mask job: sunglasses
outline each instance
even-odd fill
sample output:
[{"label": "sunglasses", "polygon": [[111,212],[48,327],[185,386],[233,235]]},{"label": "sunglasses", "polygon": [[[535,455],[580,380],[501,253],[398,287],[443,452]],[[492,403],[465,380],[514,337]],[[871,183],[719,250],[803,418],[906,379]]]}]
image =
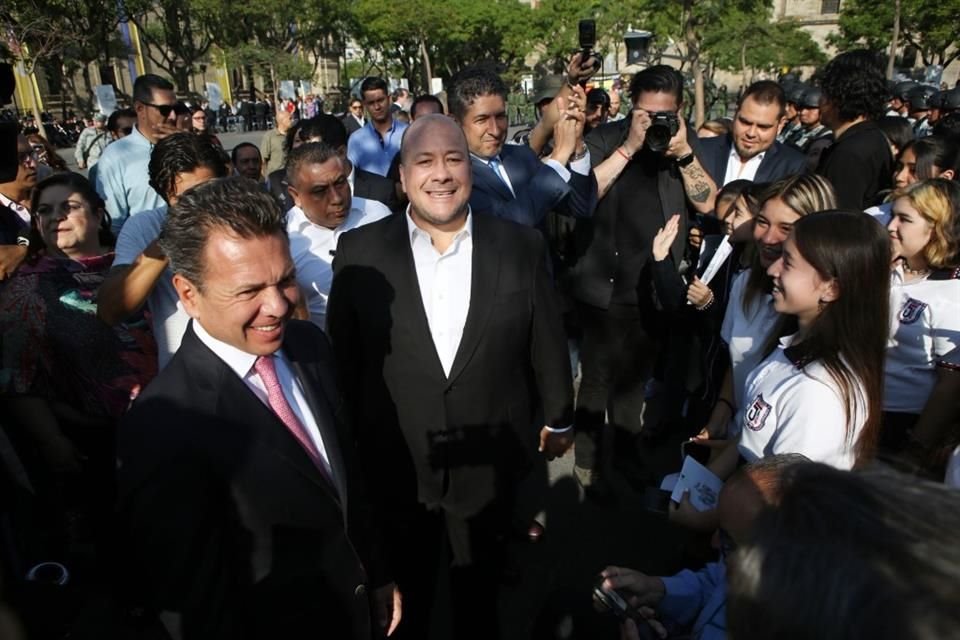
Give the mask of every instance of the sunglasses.
[{"label": "sunglasses", "polygon": [[152,107],[158,110],[162,117],[168,118],[171,113],[176,109],[176,105],[162,105],[146,102],[141,103],[147,106]]},{"label": "sunglasses", "polygon": [[25,164],[29,161],[36,162],[38,155],[36,151],[32,150],[27,152],[20,152],[18,155],[18,160],[19,164]]}]

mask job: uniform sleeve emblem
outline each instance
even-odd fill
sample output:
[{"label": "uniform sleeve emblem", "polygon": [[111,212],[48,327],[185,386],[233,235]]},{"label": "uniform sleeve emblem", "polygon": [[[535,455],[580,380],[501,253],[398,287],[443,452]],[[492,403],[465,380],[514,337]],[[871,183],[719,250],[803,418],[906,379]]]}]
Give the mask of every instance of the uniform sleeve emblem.
[{"label": "uniform sleeve emblem", "polygon": [[902,324],[912,324],[918,320],[928,305],[925,303],[912,298],[908,298],[902,307],[899,316],[899,322]]},{"label": "uniform sleeve emblem", "polygon": [[766,420],[770,413],[772,408],[770,404],[765,401],[761,393],[751,404],[748,408],[745,414],[745,423],[748,428],[754,431],[758,431],[762,429]]}]

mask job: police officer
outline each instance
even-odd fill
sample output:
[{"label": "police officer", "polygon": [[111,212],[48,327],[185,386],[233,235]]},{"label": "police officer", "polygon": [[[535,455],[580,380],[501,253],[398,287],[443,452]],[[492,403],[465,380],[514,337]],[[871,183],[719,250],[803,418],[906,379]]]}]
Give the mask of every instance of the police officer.
[{"label": "police officer", "polygon": [[919,85],[910,90],[907,95],[907,100],[910,117],[913,121],[914,133],[917,138],[925,137],[932,132],[932,124],[929,119],[932,99],[938,92],[936,88],[925,85]]},{"label": "police officer", "polygon": [[777,141],[785,144],[789,144],[793,138],[799,134],[802,128],[799,115],[799,109],[802,96],[808,87],[804,84],[799,82],[784,85],[784,91],[786,99],[786,106],[785,117],[787,121],[783,128],[777,136]]},{"label": "police officer", "polygon": [[907,118],[908,116],[907,95],[909,91],[918,86],[916,82],[910,81],[904,81],[894,84],[891,93],[891,98],[886,116],[899,116]]},{"label": "police officer", "polygon": [[821,122],[819,104],[822,92],[816,87],[808,87],[803,93],[798,103],[800,127],[787,143],[807,155],[807,166],[811,172],[815,170],[823,151],[833,143],[833,132]]}]

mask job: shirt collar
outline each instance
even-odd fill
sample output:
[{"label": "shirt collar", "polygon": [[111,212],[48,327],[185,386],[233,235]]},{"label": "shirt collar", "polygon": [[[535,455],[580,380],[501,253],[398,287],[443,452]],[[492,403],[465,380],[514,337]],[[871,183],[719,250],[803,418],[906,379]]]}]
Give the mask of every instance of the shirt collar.
[{"label": "shirt collar", "polygon": [[137,144],[141,146],[147,146],[152,149],[154,145],[140,132],[137,124],[135,123],[130,134],[127,137],[131,138],[131,142]]},{"label": "shirt collar", "polygon": [[[405,215],[408,231],[408,237],[411,243],[415,241],[417,237],[422,237],[432,244],[432,240],[427,232],[416,225],[410,214],[410,206],[409,204]],[[457,239],[463,235],[472,236],[473,231],[472,222],[472,211],[468,204],[468,212],[464,225],[457,234]]]},{"label": "shirt collar", "polygon": [[740,157],[737,151],[735,144],[731,143],[730,152],[730,157],[740,163],[746,164],[753,161],[761,162],[764,157],[766,153],[769,149],[759,153],[751,158],[744,162]]},{"label": "shirt collar", "polygon": [[[249,375],[258,357],[212,337],[195,318],[191,323],[195,333],[200,340],[204,344],[233,371],[243,380]],[[279,349],[274,355],[282,357],[282,353]]]},{"label": "shirt collar", "polygon": [[361,208],[352,205],[350,210],[342,223],[337,227],[333,229],[311,222],[300,207],[294,205],[287,213],[289,222],[288,227],[288,231],[293,231],[302,232],[307,229],[333,234],[343,229],[350,230],[352,222],[359,217],[363,216],[364,212]]}]

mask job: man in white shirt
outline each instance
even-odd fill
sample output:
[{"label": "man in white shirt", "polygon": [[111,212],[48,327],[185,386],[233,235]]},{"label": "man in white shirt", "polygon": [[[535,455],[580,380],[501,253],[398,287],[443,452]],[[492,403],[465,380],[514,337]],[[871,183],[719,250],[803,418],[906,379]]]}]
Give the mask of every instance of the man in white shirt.
[{"label": "man in white shirt", "polygon": [[700,140],[700,160],[717,185],[723,186],[734,180],[743,179],[759,182],[771,182],[793,175],[806,172],[806,158],[802,153],[777,141],[777,136],[783,126],[786,106],[786,97],[782,87],[774,81],[763,80],[751,84],[742,96],[733,120],[733,130],[730,135]]},{"label": "man in white shirt", "polygon": [[369,640],[378,621],[378,634],[393,632],[400,620],[400,596],[385,574],[373,548],[378,529],[369,519],[358,488],[351,430],[336,410],[339,395],[333,379],[331,350],[324,334],[310,323],[290,319],[299,297],[283,217],[272,198],[246,179],[228,178],[207,183],[183,195],[165,220],[160,249],[170,257],[176,291],[191,320],[182,347],[126,416],[118,435],[118,520],[121,530],[125,596],[148,612],[160,612],[173,637],[222,639],[302,636],[304,629],[316,629],[316,635],[353,640]]},{"label": "man in white shirt", "polygon": [[[572,377],[559,305],[547,270],[546,245],[539,231],[471,211],[471,157],[461,128],[443,115],[420,116],[408,129],[401,152],[400,176],[411,205],[405,214],[386,218],[341,236],[337,252],[327,322],[341,374],[347,413],[356,416],[358,445],[374,503],[384,512],[389,561],[407,601],[404,638],[497,638],[498,591],[503,577],[504,544],[515,521],[529,522],[533,514],[516,509],[518,487],[537,465],[546,474],[544,456],[562,455],[571,442]],[[450,596],[445,607],[433,600],[439,586]]]},{"label": "man in white shirt", "polygon": [[163,369],[177,350],[190,318],[179,304],[167,257],[160,248],[158,240],[169,206],[176,206],[179,196],[192,187],[228,174],[221,151],[204,137],[182,132],[164,138],[154,148],[148,168],[150,186],[163,196],[166,204],[130,218],[120,231],[115,250],[115,260],[107,277],[98,291],[98,317],[110,326],[118,324],[147,304],[151,314],[153,332],[158,348],[158,367]]},{"label": "man in white shirt", "polygon": [[291,253],[297,269],[297,282],[305,295],[311,321],[321,328],[325,328],[326,304],[333,278],[332,263],[340,236],[347,231],[389,216],[391,212],[384,204],[375,201],[352,197],[345,158],[336,149],[326,143],[316,142],[302,145],[291,152],[287,161],[288,191],[294,205],[287,214],[287,228],[290,238]]}]

